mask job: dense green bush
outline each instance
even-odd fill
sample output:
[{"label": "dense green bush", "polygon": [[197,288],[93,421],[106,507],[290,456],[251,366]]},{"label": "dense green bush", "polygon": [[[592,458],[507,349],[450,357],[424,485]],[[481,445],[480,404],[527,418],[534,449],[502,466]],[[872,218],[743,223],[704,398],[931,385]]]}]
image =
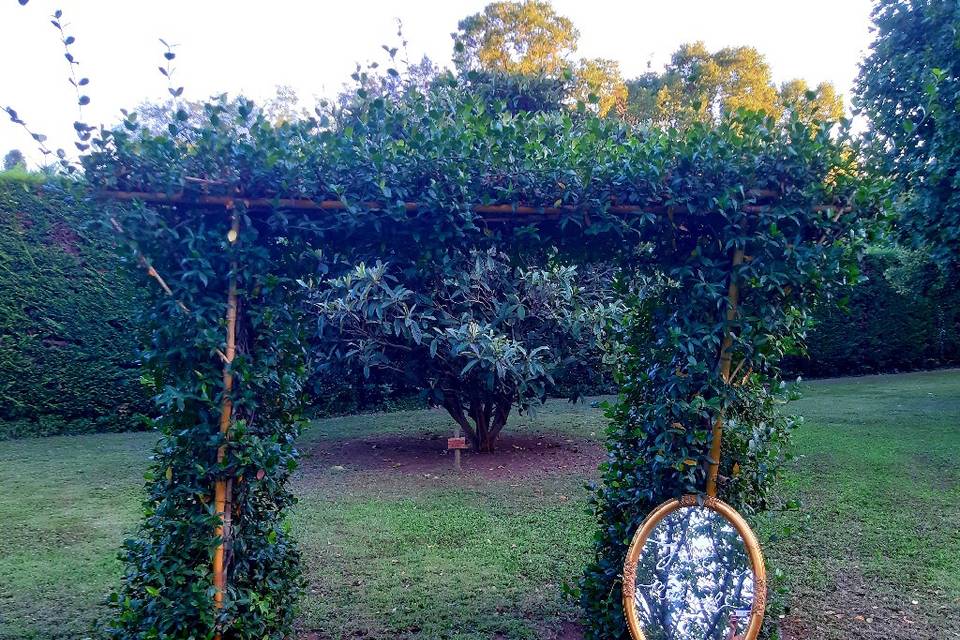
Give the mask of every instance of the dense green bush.
[{"label": "dense green bush", "polygon": [[792,357],[784,367],[793,373],[814,377],[836,376],[911,370],[960,364],[960,291],[946,287],[942,276],[934,263],[922,252],[899,249],[880,249],[869,252],[861,266],[865,280],[846,289],[845,304],[832,303],[820,305],[814,312],[814,325],[808,336],[809,357]]},{"label": "dense green bush", "polygon": [[960,102],[960,5],[956,2],[933,2],[922,0],[878,0],[871,14],[875,39],[862,63],[854,89],[856,110],[869,121],[865,137],[872,143],[869,147],[874,172],[890,178],[896,203],[896,229],[904,239],[927,246],[932,256],[951,271],[955,284],[960,270],[960,111],[957,107]]},{"label": "dense green bush", "polygon": [[89,208],[67,190],[54,189],[39,176],[15,171],[0,173],[0,373],[0,438],[132,429],[143,423],[138,416],[146,400],[135,358],[137,332],[132,320],[137,302],[137,288],[127,274],[119,274],[109,254],[109,242],[101,233],[85,228]]}]

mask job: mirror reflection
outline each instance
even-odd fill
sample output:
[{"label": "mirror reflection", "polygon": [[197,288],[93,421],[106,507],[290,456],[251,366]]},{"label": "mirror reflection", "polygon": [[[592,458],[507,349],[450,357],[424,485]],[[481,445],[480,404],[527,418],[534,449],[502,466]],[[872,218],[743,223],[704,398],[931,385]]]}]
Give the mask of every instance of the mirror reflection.
[{"label": "mirror reflection", "polygon": [[747,549],[739,533],[727,519],[712,509],[700,506],[690,506],[669,513],[653,528],[643,546],[636,565],[634,604],[638,620],[647,640],[743,640],[749,626],[751,609],[754,598],[755,582]]}]

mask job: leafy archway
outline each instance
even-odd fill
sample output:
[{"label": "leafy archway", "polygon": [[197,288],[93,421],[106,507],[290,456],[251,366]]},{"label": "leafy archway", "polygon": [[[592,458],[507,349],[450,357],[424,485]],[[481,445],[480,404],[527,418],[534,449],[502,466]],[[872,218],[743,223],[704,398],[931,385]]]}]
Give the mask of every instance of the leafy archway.
[{"label": "leafy archway", "polygon": [[[127,544],[127,567],[111,629],[115,637],[177,637],[282,638],[289,632],[300,580],[297,554],[284,525],[284,509],[294,501],[285,485],[293,468],[301,384],[310,358],[303,338],[309,319],[301,302],[305,280],[337,274],[359,259],[383,258],[403,267],[494,244],[518,253],[551,246],[584,260],[603,255],[656,279],[657,296],[637,298],[626,292],[632,326],[622,362],[621,400],[611,414],[609,453],[595,501],[599,524],[594,557],[580,585],[591,638],[624,638],[619,573],[629,537],[649,508],[666,498],[716,485],[720,497],[748,514],[764,508],[789,426],[776,412],[778,358],[802,340],[805,314],[812,300],[845,277],[843,262],[874,195],[860,177],[851,150],[823,126],[781,125],[750,113],[687,131],[640,131],[584,113],[526,114],[491,112],[466,90],[448,84],[392,102],[362,99],[339,125],[322,119],[272,125],[248,102],[207,104],[200,122],[175,121],[167,136],[142,132],[132,116],[116,130],[100,132],[83,162],[87,179],[99,193],[110,196],[110,223],[129,244],[130,258],[158,282],[148,315],[153,341],[146,364],[159,399],[161,436],[149,480],[146,516],[136,539]],[[720,430],[727,423],[719,469]]]}]

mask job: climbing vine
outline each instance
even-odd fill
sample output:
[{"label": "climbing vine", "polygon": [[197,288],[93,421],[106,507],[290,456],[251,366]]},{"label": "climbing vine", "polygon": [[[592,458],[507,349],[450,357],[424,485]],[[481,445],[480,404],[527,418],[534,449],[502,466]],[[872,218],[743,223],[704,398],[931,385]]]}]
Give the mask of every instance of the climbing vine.
[{"label": "climbing vine", "polygon": [[[594,490],[593,505],[601,526],[595,538],[594,558],[580,582],[580,600],[588,616],[588,638],[627,638],[621,595],[622,561],[634,532],[649,511],[665,500],[684,494],[711,491],[749,517],[776,505],[770,492],[787,455],[785,448],[796,422],[781,411],[787,391],[779,379],[779,364],[785,354],[801,352],[812,302],[829,298],[838,284],[857,280],[856,256],[865,234],[863,223],[883,194],[861,175],[852,148],[825,128],[811,129],[795,122],[782,129],[759,117],[744,117],[710,129],[696,128],[673,145],[665,173],[670,215],[649,219],[643,231],[649,247],[649,264],[663,279],[655,295],[632,299],[632,325],[619,372],[620,399],[608,412],[608,457],[602,468],[602,484]],[[770,189],[778,196],[760,205],[748,195]]]}]

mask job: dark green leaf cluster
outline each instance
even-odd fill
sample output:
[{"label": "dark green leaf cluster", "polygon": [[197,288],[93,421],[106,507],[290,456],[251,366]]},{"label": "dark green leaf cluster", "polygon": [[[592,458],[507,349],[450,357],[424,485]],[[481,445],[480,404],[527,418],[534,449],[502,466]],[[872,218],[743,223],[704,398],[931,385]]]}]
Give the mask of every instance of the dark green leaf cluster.
[{"label": "dark green leaf cluster", "polygon": [[388,263],[361,264],[343,276],[327,282],[314,301],[320,318],[320,331],[333,344],[327,360],[333,363],[344,360],[361,366],[367,378],[376,369],[396,372],[409,385],[422,389],[429,403],[444,407],[470,438],[476,451],[491,452],[513,406],[524,413],[543,400],[555,376],[569,361],[586,364],[600,359],[598,344],[608,323],[616,323],[622,309],[608,287],[592,286],[572,267],[553,265],[542,268],[513,266],[506,255],[493,248],[449,257],[401,283]]}]

